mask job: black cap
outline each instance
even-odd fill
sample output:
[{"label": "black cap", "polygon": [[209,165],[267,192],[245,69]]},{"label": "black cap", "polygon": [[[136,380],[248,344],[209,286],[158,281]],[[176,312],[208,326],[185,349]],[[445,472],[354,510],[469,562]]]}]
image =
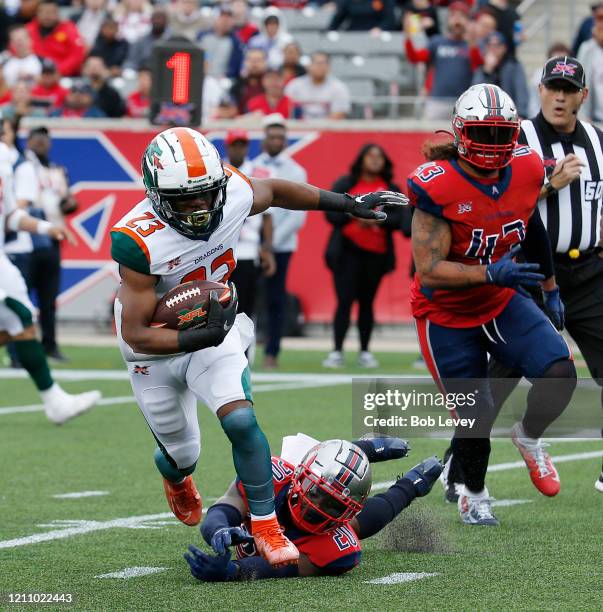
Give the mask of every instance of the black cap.
[{"label": "black cap", "polygon": [[52,60],[48,58],[43,58],[41,61],[41,71],[44,73],[53,73],[57,72],[57,68],[56,63]]},{"label": "black cap", "polygon": [[70,91],[78,93],[86,93],[94,95],[94,90],[91,86],[86,80],[82,79],[74,80],[70,88]]},{"label": "black cap", "polygon": [[576,58],[569,56],[558,56],[548,60],[543,69],[541,79],[541,83],[545,84],[554,81],[563,80],[568,82],[579,89],[582,89],[586,87],[585,75],[583,66]]}]

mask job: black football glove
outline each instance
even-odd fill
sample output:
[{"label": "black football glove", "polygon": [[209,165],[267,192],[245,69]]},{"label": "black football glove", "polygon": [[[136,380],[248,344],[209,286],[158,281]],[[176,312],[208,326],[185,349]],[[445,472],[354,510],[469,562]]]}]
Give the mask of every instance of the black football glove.
[{"label": "black football glove", "polygon": [[404,474],[404,477],[412,482],[417,496],[422,497],[428,494],[432,487],[439,477],[443,469],[443,467],[437,456],[433,456],[420,463]]},{"label": "black football glove", "polygon": [[[388,191],[380,191],[359,195],[351,195],[346,193],[345,196],[352,201],[346,212],[357,218],[382,220],[387,219],[387,214],[381,208],[384,206],[399,206],[408,205],[409,201],[407,196],[398,192]],[[377,208],[381,210],[374,210]]]},{"label": "black football glove", "polygon": [[230,301],[226,307],[219,302],[216,290],[210,292],[210,296],[207,320],[205,328],[197,329],[183,330],[178,333],[178,341],[181,352],[192,352],[213,346],[217,346],[221,344],[233,325],[237,314],[238,298],[236,288],[234,283],[228,283],[231,295]]}]

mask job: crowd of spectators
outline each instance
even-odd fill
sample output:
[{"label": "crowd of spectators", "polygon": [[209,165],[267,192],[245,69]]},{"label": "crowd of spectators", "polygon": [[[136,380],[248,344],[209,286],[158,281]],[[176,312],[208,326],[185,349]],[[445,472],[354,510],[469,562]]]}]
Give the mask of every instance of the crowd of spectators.
[{"label": "crowd of spectators", "polygon": [[[306,0],[278,0],[268,3],[251,0],[232,0],[219,4],[206,4],[206,0],[158,0],[154,5],[145,0],[72,0],[23,0],[6,3],[0,10],[0,108],[5,116],[144,117],[149,113],[152,84],[151,60],[154,43],[176,37],[186,38],[204,50],[205,68],[202,107],[202,120],[228,119],[247,114],[264,115],[277,112],[286,118],[335,120],[348,117],[353,106],[347,82],[334,75],[332,58],[322,50],[303,49],[288,28],[283,8],[304,8]],[[529,117],[534,89],[515,53],[522,40],[521,21],[512,0],[337,0],[333,2],[312,1],[315,8],[331,13],[323,31],[365,31],[367,37],[378,37],[388,31],[402,30],[405,36],[399,59],[426,67],[416,93],[426,97],[424,116],[433,119],[449,118],[452,101],[473,82],[489,82],[503,87],[515,100],[521,117]],[[593,5],[592,14],[580,25],[570,53],[579,54],[594,88],[584,111],[597,120],[603,118],[603,93],[595,85],[603,82],[603,3]]]}]

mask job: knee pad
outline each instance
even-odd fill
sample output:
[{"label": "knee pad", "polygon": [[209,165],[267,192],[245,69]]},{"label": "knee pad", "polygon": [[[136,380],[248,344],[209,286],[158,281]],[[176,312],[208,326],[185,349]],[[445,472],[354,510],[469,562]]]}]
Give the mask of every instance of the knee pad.
[{"label": "knee pad", "polygon": [[259,429],[254,411],[250,406],[243,408],[238,408],[234,410],[221,419],[221,425],[228,438],[234,446],[240,446],[245,444],[245,442],[251,438],[250,434]]},{"label": "knee pad", "polygon": [[153,431],[160,436],[173,434],[186,428],[187,423],[183,404],[180,399],[178,391],[170,387],[153,387],[145,389],[142,393],[142,397],[145,414]]}]

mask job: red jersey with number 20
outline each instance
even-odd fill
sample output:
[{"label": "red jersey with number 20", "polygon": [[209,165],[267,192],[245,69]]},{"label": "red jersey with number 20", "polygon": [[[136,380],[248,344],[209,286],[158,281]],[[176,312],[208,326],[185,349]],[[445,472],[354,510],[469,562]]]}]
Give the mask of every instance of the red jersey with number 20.
[{"label": "red jersey with number 20", "polygon": [[[350,525],[346,524],[334,530],[321,534],[312,534],[298,529],[292,524],[287,500],[287,496],[295,468],[292,464],[279,457],[272,457],[272,468],[275,491],[275,508],[278,520],[285,530],[285,534],[296,546],[301,553],[307,556],[312,564],[331,574],[340,574],[352,569],[360,562],[361,550],[359,538]],[[237,558],[256,556],[257,552],[254,543],[236,546]],[[241,481],[237,478],[237,487],[247,506],[247,498]],[[249,517],[246,517],[245,525],[250,532],[251,527]]]},{"label": "red jersey with number 20", "polygon": [[[528,221],[536,206],[544,178],[544,168],[540,156],[527,146],[516,147],[512,162],[502,170],[497,180],[476,179],[464,171],[456,160],[434,161],[422,164],[408,178],[408,194],[412,205],[449,223],[452,233],[450,250],[447,260],[468,265],[484,265],[498,261],[515,244],[524,240]],[[493,319],[503,310],[514,294],[514,290],[489,284],[458,290],[433,290],[422,287],[416,274],[411,291],[411,305],[414,318],[428,318],[431,322],[448,327],[461,328],[479,326]]]}]

